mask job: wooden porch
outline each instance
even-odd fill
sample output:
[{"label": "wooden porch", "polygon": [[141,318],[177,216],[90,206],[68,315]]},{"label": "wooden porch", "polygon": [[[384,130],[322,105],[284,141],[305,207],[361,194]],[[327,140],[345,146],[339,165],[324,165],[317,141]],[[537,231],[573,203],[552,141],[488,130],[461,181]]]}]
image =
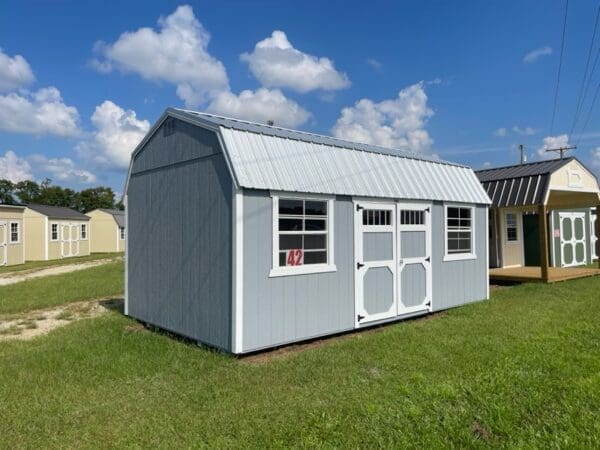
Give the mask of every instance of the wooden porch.
[{"label": "wooden porch", "polygon": [[[500,268],[490,269],[489,274],[490,282],[543,282],[542,271],[542,267],[528,267]],[[600,275],[600,268],[578,267],[562,268],[552,267],[548,267],[547,283],[553,283],[573,279]]]}]

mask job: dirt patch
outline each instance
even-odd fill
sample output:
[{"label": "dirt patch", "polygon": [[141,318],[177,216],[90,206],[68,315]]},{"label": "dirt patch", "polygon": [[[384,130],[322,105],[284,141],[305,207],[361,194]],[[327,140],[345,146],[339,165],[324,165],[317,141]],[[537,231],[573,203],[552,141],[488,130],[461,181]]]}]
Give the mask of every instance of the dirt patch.
[{"label": "dirt patch", "polygon": [[3,286],[42,277],[67,273],[86,269],[102,265],[121,260],[122,256],[118,258],[114,258],[104,259],[73,264],[68,264],[50,267],[5,273],[0,275],[0,286]]},{"label": "dirt patch", "polygon": [[0,317],[0,341],[5,340],[27,340],[42,335],[46,334],[53,330],[75,321],[87,318],[97,317],[108,310],[99,301],[84,301],[61,306],[51,309],[37,310],[22,314]]},{"label": "dirt patch", "polygon": [[479,438],[485,441],[489,441],[492,437],[492,433],[477,421],[473,421],[472,426],[472,430],[474,435]]}]

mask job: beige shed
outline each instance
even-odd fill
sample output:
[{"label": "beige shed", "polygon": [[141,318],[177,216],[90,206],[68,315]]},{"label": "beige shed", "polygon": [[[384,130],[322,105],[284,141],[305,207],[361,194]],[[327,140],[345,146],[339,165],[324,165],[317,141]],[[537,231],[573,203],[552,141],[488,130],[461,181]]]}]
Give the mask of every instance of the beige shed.
[{"label": "beige shed", "polygon": [[24,206],[0,205],[0,266],[9,265],[15,265],[24,263],[24,249],[23,226],[23,220]]},{"label": "beige shed", "polygon": [[125,249],[125,212],[121,210],[111,209],[96,209],[86,214],[90,217],[90,249],[92,253],[105,252],[123,252]]},{"label": "beige shed", "polygon": [[25,261],[61,259],[70,257],[90,255],[89,239],[90,235],[88,216],[69,208],[53,206],[28,204],[25,209],[24,216]]}]

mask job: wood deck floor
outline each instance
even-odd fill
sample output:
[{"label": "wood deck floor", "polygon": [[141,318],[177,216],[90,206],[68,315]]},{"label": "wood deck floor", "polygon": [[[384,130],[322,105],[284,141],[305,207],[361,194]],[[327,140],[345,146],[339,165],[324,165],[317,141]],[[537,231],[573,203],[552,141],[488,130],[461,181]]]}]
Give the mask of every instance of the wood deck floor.
[{"label": "wood deck floor", "polygon": [[[490,281],[508,281],[519,282],[542,281],[541,276],[541,267],[516,267],[514,268],[500,268],[490,269]],[[550,267],[549,270],[549,278],[548,283],[558,282],[573,279],[600,275],[600,269],[596,268],[581,267],[563,268]]]}]

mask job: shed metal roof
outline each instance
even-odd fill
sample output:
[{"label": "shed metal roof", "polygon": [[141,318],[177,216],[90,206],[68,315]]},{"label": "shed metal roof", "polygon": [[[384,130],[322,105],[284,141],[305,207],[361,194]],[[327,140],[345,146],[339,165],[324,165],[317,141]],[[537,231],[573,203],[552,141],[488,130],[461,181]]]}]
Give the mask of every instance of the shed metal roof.
[{"label": "shed metal roof", "polygon": [[87,220],[91,219],[88,216],[70,208],[64,207],[44,205],[32,204],[25,205],[30,209],[46,216],[53,219],[66,219]]},{"label": "shed metal roof", "polygon": [[483,204],[490,204],[489,199],[471,168],[420,155],[407,151],[351,142],[325,136],[179,109],[167,109],[168,114],[198,125],[208,127],[218,132],[231,165],[234,177],[240,187],[246,188],[308,193],[346,195],[370,197],[448,201]]},{"label": "shed metal roof", "polygon": [[505,207],[538,205],[543,203],[550,176],[554,172],[575,159],[571,158],[559,159],[481,170],[475,172],[492,201],[493,207]]},{"label": "shed metal roof", "polygon": [[125,226],[125,211],[116,209],[113,209],[99,208],[99,210],[112,215],[114,219],[118,226],[124,228]]}]

